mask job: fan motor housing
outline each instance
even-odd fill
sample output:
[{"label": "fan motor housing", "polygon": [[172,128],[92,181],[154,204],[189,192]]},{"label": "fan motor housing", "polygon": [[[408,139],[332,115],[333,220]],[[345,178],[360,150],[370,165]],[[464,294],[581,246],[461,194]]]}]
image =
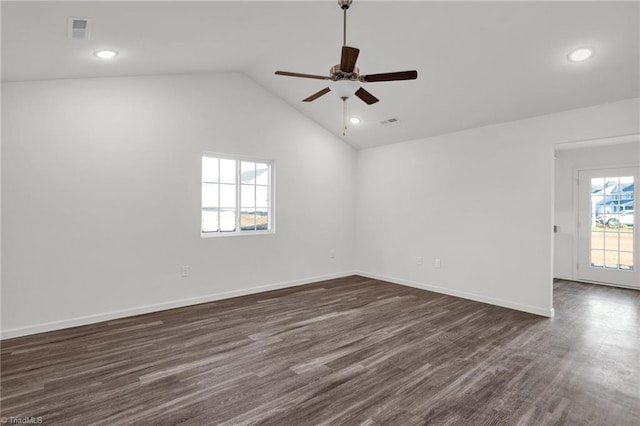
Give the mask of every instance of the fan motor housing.
[{"label": "fan motor housing", "polygon": [[330,70],[330,74],[335,78],[339,80],[343,79],[356,80],[360,80],[359,73],[359,68],[355,67],[353,72],[349,73],[345,72],[340,69],[340,64],[338,64],[333,66]]}]

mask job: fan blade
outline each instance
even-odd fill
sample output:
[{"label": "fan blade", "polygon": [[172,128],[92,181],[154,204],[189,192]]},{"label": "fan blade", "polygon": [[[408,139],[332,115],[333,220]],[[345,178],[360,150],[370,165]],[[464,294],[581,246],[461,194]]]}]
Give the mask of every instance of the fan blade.
[{"label": "fan blade", "polygon": [[356,96],[369,105],[373,104],[379,101],[377,98],[363,88],[359,88],[355,93]]},{"label": "fan blade", "polygon": [[302,102],[309,102],[313,101],[318,98],[322,96],[331,91],[332,90],[328,87],[325,88],[310,96],[304,99]]},{"label": "fan blade", "polygon": [[393,72],[387,73],[373,74],[367,75],[362,77],[363,81],[368,82],[392,81],[403,80],[409,80],[417,78],[417,71],[413,70],[411,71]]},{"label": "fan blade", "polygon": [[298,73],[283,71],[276,71],[275,74],[278,75],[296,77],[315,79],[325,80],[329,80],[332,78],[325,76],[314,75],[308,74]]},{"label": "fan blade", "polygon": [[354,71],[357,58],[359,53],[359,49],[347,46],[342,46],[342,53],[340,66],[340,70],[346,73],[350,73]]}]

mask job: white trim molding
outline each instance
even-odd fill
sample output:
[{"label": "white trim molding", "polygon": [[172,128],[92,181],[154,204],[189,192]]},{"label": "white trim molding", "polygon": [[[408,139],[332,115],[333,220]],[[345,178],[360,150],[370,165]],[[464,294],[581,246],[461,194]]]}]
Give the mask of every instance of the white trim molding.
[{"label": "white trim molding", "polygon": [[552,278],[562,280],[576,281],[574,277],[572,276],[567,275],[563,274],[557,274]]},{"label": "white trim molding", "polygon": [[51,322],[4,330],[0,331],[0,340],[7,339],[102,322],[117,319],[210,302],[280,289],[293,287],[339,278],[356,275],[438,293],[526,312],[550,318],[554,316],[554,308],[548,310],[537,307],[460,291],[398,278],[375,274],[362,271],[346,271],[343,272],[265,285],[189,298],[125,309]]},{"label": "white trim molding", "polygon": [[640,134],[635,133],[633,134],[622,135],[604,138],[599,138],[566,142],[558,143],[554,145],[556,151],[561,150],[579,149],[589,147],[619,144],[634,142],[640,142]]},{"label": "white trim molding", "polygon": [[4,330],[0,331],[0,340],[2,340],[50,331],[63,329],[144,314],[216,301],[226,299],[297,286],[333,279],[356,275],[352,270],[338,273],[312,277],[289,281],[212,294],[131,308],[78,317]]},{"label": "white trim molding", "polygon": [[444,287],[436,286],[398,278],[375,274],[357,270],[356,274],[365,277],[393,283],[452,296],[475,301],[503,307],[511,309],[525,312],[550,318],[554,317],[554,308],[546,309],[534,306],[526,305],[506,300],[489,297],[457,290],[448,289]]}]

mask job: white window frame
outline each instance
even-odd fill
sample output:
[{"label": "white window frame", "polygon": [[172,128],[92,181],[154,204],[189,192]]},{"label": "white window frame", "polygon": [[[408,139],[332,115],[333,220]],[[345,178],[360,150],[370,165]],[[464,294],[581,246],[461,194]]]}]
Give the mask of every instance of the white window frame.
[{"label": "white window frame", "polygon": [[[275,234],[275,161],[237,155],[205,151],[200,158],[200,185],[201,191],[200,214],[201,219],[200,234],[202,238],[213,238],[243,236],[270,235]],[[234,231],[226,231],[204,232],[202,228],[202,209],[203,211],[202,187],[203,183],[202,178],[203,173],[202,166],[202,159],[206,157],[236,161],[236,180],[235,184],[236,196],[236,226]],[[269,196],[268,217],[268,228],[265,230],[242,231],[240,226],[241,218],[241,162],[248,162],[268,164],[269,168],[268,192]]]}]

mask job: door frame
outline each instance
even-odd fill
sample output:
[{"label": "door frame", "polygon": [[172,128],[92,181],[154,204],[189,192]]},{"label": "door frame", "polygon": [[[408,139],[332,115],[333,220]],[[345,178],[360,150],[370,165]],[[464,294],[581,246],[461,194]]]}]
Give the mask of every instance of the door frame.
[{"label": "door frame", "polygon": [[[639,290],[639,287],[628,286],[620,284],[609,283],[584,279],[579,278],[579,272],[578,267],[579,261],[580,239],[580,234],[579,218],[580,214],[579,193],[579,176],[580,172],[584,172],[622,168],[640,168],[640,162],[629,163],[600,166],[573,168],[573,198],[572,202],[575,227],[574,232],[575,237],[573,241],[572,268],[572,274],[575,281],[622,288]],[[637,252],[640,248],[636,245],[634,249],[637,258]],[[640,188],[636,185],[636,193],[640,192]],[[638,239],[637,235],[634,230],[634,234]]]}]

